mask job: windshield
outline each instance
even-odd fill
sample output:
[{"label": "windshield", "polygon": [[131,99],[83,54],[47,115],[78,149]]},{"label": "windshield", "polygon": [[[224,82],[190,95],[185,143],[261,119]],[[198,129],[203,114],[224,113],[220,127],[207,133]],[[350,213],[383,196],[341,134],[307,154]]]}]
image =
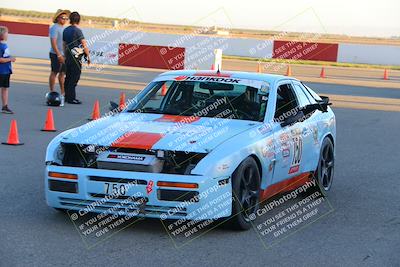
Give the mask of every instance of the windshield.
[{"label": "windshield", "polygon": [[127,112],[134,112],[139,110],[143,113],[151,113],[203,117],[215,117],[259,121],[263,122],[267,103],[268,93],[259,94],[257,88],[241,84],[235,84],[201,81],[180,81],[171,80],[167,81],[152,82],[147,88],[145,94],[134,107]]}]

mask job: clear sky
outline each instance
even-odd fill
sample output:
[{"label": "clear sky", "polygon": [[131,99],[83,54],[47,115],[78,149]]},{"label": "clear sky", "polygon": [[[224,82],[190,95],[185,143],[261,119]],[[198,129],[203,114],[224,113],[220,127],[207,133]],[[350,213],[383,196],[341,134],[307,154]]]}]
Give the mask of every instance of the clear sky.
[{"label": "clear sky", "polygon": [[199,1],[187,0],[87,0],[69,0],[65,1],[49,0],[0,0],[0,7],[53,12],[60,8],[75,10],[83,14],[116,17],[125,17],[146,22],[210,26],[215,25],[231,28],[240,28],[310,32],[334,33],[363,36],[380,36],[385,37],[400,36],[400,0],[335,0],[331,1],[323,0],[299,0],[283,1],[261,0],[203,0]]}]

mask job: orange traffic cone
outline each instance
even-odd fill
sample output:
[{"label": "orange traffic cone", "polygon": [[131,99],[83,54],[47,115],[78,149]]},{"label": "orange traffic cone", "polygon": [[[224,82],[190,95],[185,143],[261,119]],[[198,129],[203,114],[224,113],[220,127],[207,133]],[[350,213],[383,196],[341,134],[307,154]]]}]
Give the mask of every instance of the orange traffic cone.
[{"label": "orange traffic cone", "polygon": [[100,118],[101,117],[100,114],[100,107],[99,100],[96,100],[93,107],[92,115],[90,120],[96,120]]},{"label": "orange traffic cone", "polygon": [[387,68],[386,70],[385,68],[384,73],[383,79],[385,80],[389,80],[389,76]]},{"label": "orange traffic cone", "polygon": [[286,76],[291,76],[292,74],[291,67],[289,64],[287,68]]},{"label": "orange traffic cone", "polygon": [[124,109],[125,107],[126,100],[125,100],[126,98],[125,93],[121,92],[120,96],[119,107],[120,109]]},{"label": "orange traffic cone", "polygon": [[47,115],[46,120],[44,126],[44,128],[40,131],[55,132],[56,130],[54,123],[53,114],[53,113],[51,108],[49,108],[47,112]]},{"label": "orange traffic cone", "polygon": [[215,70],[215,65],[213,63],[211,66],[211,70]]},{"label": "orange traffic cone", "polygon": [[18,145],[22,145],[24,144],[20,142],[19,139],[17,124],[16,120],[12,120],[11,123],[9,134],[7,142],[2,142],[2,144],[7,145],[12,145],[16,146]]},{"label": "orange traffic cone", "polygon": [[258,73],[262,73],[261,67],[261,63],[259,62],[257,67],[257,71]]},{"label": "orange traffic cone", "polygon": [[322,67],[320,75],[320,78],[326,78],[325,69],[326,68]]},{"label": "orange traffic cone", "polygon": [[165,82],[162,86],[161,91],[161,96],[165,96],[167,92],[167,88]]}]

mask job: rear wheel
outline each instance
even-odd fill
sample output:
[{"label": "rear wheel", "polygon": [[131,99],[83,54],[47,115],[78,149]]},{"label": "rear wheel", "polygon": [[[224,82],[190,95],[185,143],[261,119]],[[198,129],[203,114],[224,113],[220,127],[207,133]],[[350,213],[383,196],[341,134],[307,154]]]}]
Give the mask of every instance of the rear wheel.
[{"label": "rear wheel", "polygon": [[335,160],[334,155],[334,147],[332,142],[329,138],[325,138],[321,146],[320,156],[317,169],[314,176],[316,180],[317,184],[317,188],[320,193],[324,196],[326,196],[330,190],[332,185],[334,173],[334,164]]},{"label": "rear wheel", "polygon": [[235,171],[232,176],[232,215],[228,222],[227,221],[229,228],[237,230],[248,230],[251,226],[251,220],[249,215],[256,212],[259,206],[260,182],[260,175],[257,164],[252,157],[248,157],[241,163]]}]

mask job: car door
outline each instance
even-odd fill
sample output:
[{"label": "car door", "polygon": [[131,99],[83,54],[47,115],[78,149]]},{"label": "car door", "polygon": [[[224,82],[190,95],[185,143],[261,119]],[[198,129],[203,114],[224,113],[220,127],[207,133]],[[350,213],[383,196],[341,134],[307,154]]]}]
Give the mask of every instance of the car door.
[{"label": "car door", "polygon": [[[315,111],[305,116],[301,123],[301,134],[303,150],[301,169],[302,173],[314,171],[315,169],[315,163],[316,157],[315,155],[317,149],[319,154],[317,131],[317,127],[316,123],[317,115],[320,111]],[[293,80],[292,84],[299,103],[300,108],[303,108],[308,105],[316,103],[314,99],[306,92],[304,87],[300,82]]]},{"label": "car door", "polygon": [[[320,110],[316,110],[309,114],[304,121],[304,123],[309,129],[302,134],[307,135],[302,138],[308,142],[305,145],[307,146],[307,152],[304,156],[304,171],[315,171],[319,159],[320,149],[321,133],[320,129],[321,117],[322,112]],[[300,102],[300,106],[304,107],[305,105],[317,103],[314,97],[318,97],[310,94],[309,90],[306,89],[303,84],[297,81],[293,81],[293,87]]]},{"label": "car door", "polygon": [[277,90],[275,110],[273,122],[275,151],[275,163],[273,177],[273,182],[274,184],[289,178],[299,175],[305,171],[306,167],[304,158],[307,153],[307,148],[304,144],[308,142],[309,135],[307,133],[307,129],[301,121],[284,127],[280,124],[292,116],[299,115],[301,102],[299,100],[290,80],[280,82],[277,86]]}]

